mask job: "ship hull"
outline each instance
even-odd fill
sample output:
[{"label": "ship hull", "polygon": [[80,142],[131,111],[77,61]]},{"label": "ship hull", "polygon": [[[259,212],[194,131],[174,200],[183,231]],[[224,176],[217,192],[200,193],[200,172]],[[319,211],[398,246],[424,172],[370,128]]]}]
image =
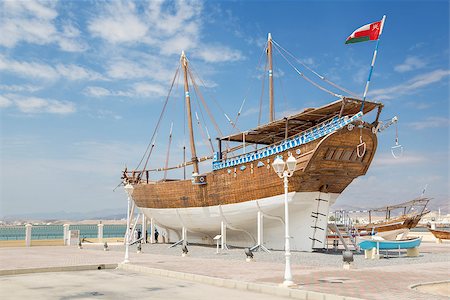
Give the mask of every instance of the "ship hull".
[{"label": "ship hull", "polygon": [[[359,130],[351,130],[345,127],[322,138],[267,157],[257,161],[245,163],[205,174],[204,184],[196,184],[188,180],[152,182],[142,182],[134,185],[133,199],[138,207],[161,228],[166,228],[166,241],[175,242],[181,238],[180,233],[183,225],[189,233],[189,241],[210,244],[214,236],[220,233],[220,228],[222,221],[228,226],[227,241],[229,245],[250,247],[256,244],[257,237],[257,214],[259,205],[266,216],[264,220],[264,244],[267,248],[280,250],[284,249],[284,197],[283,182],[272,169],[271,162],[279,155],[283,156],[294,155],[298,163],[293,176],[289,178],[290,224],[293,250],[308,251],[325,248],[328,210],[341,192],[357,177],[365,174],[374,156],[377,144],[377,140],[370,127]],[[366,148],[362,156],[357,154],[357,146],[361,140],[365,141]]]},{"label": "ship hull", "polygon": [[[250,247],[257,244],[258,238],[258,229],[257,225],[258,211],[263,216],[261,242],[268,249],[282,250],[284,246],[284,194],[253,201],[249,201],[233,204],[191,208],[154,209],[150,208],[140,208],[148,218],[152,218],[165,238],[170,243],[178,241],[181,237],[181,228],[186,227],[188,241],[192,243],[213,244],[215,236],[221,234],[222,221],[226,226],[226,240],[229,245],[245,247]],[[292,192],[288,194],[291,241],[291,250],[304,251],[310,251],[314,249],[324,248],[325,232],[329,208],[336,200],[339,194],[318,192]]]},{"label": "ship hull", "polygon": [[450,240],[450,231],[441,230],[437,230],[428,228],[428,230],[436,237],[434,238],[441,239]]}]

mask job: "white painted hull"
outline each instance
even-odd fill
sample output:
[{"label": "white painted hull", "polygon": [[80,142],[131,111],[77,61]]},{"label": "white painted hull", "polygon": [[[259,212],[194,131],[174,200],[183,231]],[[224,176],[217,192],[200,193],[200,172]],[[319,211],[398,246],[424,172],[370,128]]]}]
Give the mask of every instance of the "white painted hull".
[{"label": "white painted hull", "polygon": [[[188,242],[193,243],[214,244],[213,237],[221,233],[221,221],[227,225],[226,237],[228,245],[247,247],[255,246],[257,242],[257,214],[260,210],[263,214],[263,235],[262,244],[269,249],[284,250],[284,194],[273,197],[233,204],[205,207],[165,209],[140,208],[148,218],[152,218],[156,224],[160,233],[166,238],[166,242],[175,242],[181,238],[181,229],[183,225],[187,230]],[[288,194],[291,245],[291,250],[304,251],[311,251],[315,248],[324,248],[326,241],[327,218],[330,206],[335,202],[339,194],[333,193],[309,192],[292,192]]]}]

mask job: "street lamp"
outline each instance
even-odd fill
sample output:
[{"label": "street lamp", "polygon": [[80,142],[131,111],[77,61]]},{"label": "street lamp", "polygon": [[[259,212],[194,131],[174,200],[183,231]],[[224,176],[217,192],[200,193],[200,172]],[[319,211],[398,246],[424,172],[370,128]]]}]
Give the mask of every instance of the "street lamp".
[{"label": "street lamp", "polygon": [[288,177],[291,177],[293,175],[297,161],[291,154],[285,162],[281,156],[277,156],[272,165],[274,170],[281,179],[282,177],[284,184],[284,192],[285,214],[285,262],[286,260],[285,268],[285,272],[283,286],[287,286],[286,287],[294,285],[291,269],[290,255],[291,257],[290,248],[289,220],[288,199]]},{"label": "street lamp", "polygon": [[131,198],[134,189],[132,185],[129,183],[124,186],[125,192],[126,190],[128,200],[127,219],[127,225],[125,239],[126,237],[126,242],[124,263],[129,263],[129,255],[130,235],[130,214]]}]

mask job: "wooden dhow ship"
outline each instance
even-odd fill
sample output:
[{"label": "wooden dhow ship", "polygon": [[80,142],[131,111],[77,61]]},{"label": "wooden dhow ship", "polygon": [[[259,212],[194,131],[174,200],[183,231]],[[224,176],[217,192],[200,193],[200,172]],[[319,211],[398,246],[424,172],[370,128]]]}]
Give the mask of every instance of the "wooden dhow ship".
[{"label": "wooden dhow ship", "polygon": [[[133,187],[132,199],[137,207],[156,224],[170,242],[188,238],[189,242],[194,242],[211,244],[215,235],[222,234],[222,242],[237,246],[264,246],[270,249],[284,249],[284,195],[283,182],[274,171],[271,165],[276,157],[281,157],[285,160],[292,155],[297,161],[295,171],[289,181],[288,194],[292,250],[308,251],[325,247],[328,215],[330,206],[354,179],[366,173],[374,157],[377,146],[377,133],[380,125],[379,118],[383,104],[335,94],[338,100],[318,108],[309,108],[298,113],[279,119],[274,119],[272,50],[274,42],[269,34],[266,48],[268,63],[269,93],[270,102],[269,122],[258,127],[218,138],[218,151],[207,157],[199,158],[196,153],[191,106],[190,85],[193,81],[187,58],[183,53],[180,60],[184,79],[184,92],[190,139],[191,159],[173,167],[167,166],[156,169],[147,168],[147,162],[144,167],[123,171],[123,184]],[[151,180],[151,173],[192,166],[192,178],[172,179]],[[212,164],[210,172],[201,172],[198,163],[209,159]],[[377,113],[374,121],[370,123],[362,120],[364,115],[376,109]],[[223,149],[223,144],[238,143],[234,149]],[[243,154],[238,155],[230,151],[242,148]],[[148,149],[151,154],[154,143]]]}]

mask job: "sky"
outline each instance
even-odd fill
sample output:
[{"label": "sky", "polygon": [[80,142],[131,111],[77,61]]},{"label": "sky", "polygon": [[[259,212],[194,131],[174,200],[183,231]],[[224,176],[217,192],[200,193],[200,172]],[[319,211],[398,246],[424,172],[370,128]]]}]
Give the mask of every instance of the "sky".
[{"label": "sky", "polygon": [[[265,61],[260,58],[269,32],[277,43],[310,68],[332,81],[362,96],[376,42],[368,42],[344,45],[346,38],[357,28],[387,16],[368,95],[370,99],[384,103],[381,121],[398,115],[399,123],[380,133],[377,153],[367,174],[355,180],[340,197],[334,207],[376,207],[408,200],[418,196],[427,184],[426,195],[433,198],[434,207],[449,206],[449,74],[449,1],[110,1],[0,1],[0,217],[16,214],[54,212],[86,212],[109,209],[126,210],[126,197],[122,188],[113,189],[119,184],[122,170],[135,168],[145,153],[178,66],[181,50],[185,51],[192,69],[198,77],[197,85],[223,135],[235,132],[224,114],[235,120],[245,98],[244,104],[236,125],[240,129],[249,129],[258,125],[259,107],[262,100],[262,124],[268,121],[267,83],[263,87]],[[277,118],[337,100],[301,78],[278,52],[274,49],[275,109]],[[175,82],[148,167],[164,167],[169,141],[169,130],[173,122],[173,136],[170,148],[169,166],[182,162],[182,145],[189,147],[186,132],[182,85],[178,76]],[[198,156],[209,155],[206,127],[213,140],[219,135],[206,110],[199,105],[201,95],[191,91],[194,111],[199,115],[200,125],[194,124]],[[404,148],[403,156],[395,160],[391,153],[397,128],[399,142]],[[333,92],[339,91],[319,80],[297,63],[298,70]],[[208,172],[211,168],[209,162],[200,165],[201,172]],[[168,177],[183,176],[179,172],[169,172]],[[373,122],[374,115],[370,114],[364,118]],[[164,174],[154,174],[151,179],[161,178]]]}]

